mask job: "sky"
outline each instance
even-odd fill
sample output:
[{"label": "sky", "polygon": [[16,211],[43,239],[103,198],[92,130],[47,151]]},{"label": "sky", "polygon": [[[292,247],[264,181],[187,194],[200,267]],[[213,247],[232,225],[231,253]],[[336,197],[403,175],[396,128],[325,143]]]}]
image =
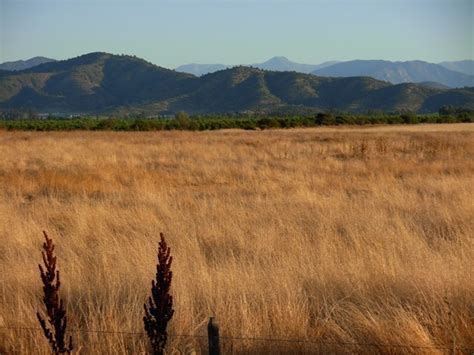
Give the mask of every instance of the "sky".
[{"label": "sky", "polygon": [[0,62],[43,56],[59,59],[65,59],[96,51],[102,51],[117,54],[132,54],[170,69],[182,64],[198,63],[248,64],[262,62],[274,56],[284,56],[301,63],[317,64],[329,60],[376,59],[395,60],[422,60],[434,62],[474,59],[474,0],[117,0],[0,0]]}]

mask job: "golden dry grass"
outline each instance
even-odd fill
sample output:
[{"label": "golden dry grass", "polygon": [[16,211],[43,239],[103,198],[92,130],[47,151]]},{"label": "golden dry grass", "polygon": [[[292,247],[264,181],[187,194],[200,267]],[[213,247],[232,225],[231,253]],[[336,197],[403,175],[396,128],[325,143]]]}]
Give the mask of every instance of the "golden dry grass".
[{"label": "golden dry grass", "polygon": [[[35,312],[40,306],[41,288],[38,269],[43,229],[55,240],[63,282],[62,293],[67,301],[70,327],[142,332],[143,307],[154,273],[155,255],[160,231],[164,231],[173,253],[175,312],[170,333],[205,335],[208,316],[217,315],[223,336],[294,338],[325,341],[324,345],[255,341],[223,340],[227,352],[448,353],[453,349],[474,348],[474,183],[474,124],[358,129],[315,129],[250,132],[236,131],[204,132],[116,133],[109,132],[17,133],[0,132],[0,268],[0,326],[38,327]],[[82,353],[138,353],[145,350],[146,340],[141,335],[74,333],[76,348]],[[0,329],[0,353],[48,353],[48,346],[40,331]],[[198,349],[199,338],[170,337],[169,351]],[[384,347],[373,344],[411,344],[421,348]],[[360,346],[340,345],[353,342],[373,345]]]}]

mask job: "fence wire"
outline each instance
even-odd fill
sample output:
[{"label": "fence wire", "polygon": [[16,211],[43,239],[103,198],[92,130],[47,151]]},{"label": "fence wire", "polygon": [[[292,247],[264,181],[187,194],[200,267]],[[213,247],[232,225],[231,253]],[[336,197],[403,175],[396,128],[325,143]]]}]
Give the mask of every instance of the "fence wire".
[{"label": "fence wire", "polygon": [[[320,345],[337,345],[342,346],[365,347],[390,348],[430,350],[453,350],[453,347],[430,345],[399,344],[385,343],[363,342],[355,342],[333,341],[311,339],[291,338],[259,337],[231,336],[222,335],[218,337],[223,340],[252,341],[278,343],[294,343]],[[101,330],[74,328],[67,331],[73,333],[85,333],[114,335],[147,336],[146,332],[121,331]],[[209,335],[183,334],[168,333],[168,337],[184,338],[207,339]],[[0,326],[0,329],[38,331],[42,331],[42,329],[38,327],[4,326]],[[470,354],[474,354],[474,348],[464,348],[456,347],[456,350],[465,352]]]}]

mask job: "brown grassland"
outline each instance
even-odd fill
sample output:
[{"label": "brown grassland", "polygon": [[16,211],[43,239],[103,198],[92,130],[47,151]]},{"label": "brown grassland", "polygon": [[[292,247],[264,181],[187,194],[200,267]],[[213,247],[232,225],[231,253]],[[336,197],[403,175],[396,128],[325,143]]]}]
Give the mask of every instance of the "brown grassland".
[{"label": "brown grassland", "polygon": [[[46,230],[55,242],[62,282],[61,293],[66,300],[70,329],[143,332],[143,306],[154,276],[159,232],[163,231],[173,254],[173,290],[176,313],[170,325],[169,353],[191,353],[206,344],[206,339],[174,336],[179,334],[205,336],[208,317],[215,314],[224,336],[318,340],[314,343],[222,339],[225,352],[338,353],[465,353],[474,348],[474,124],[355,128],[326,128],[258,131],[176,132],[141,133],[137,132],[0,132],[0,353],[47,354],[50,349],[40,330],[3,328],[8,327],[39,328],[35,313],[41,306],[41,284],[37,265],[41,260],[42,230]],[[146,337],[140,334],[79,332],[71,333],[78,353],[133,354],[146,351]]]}]

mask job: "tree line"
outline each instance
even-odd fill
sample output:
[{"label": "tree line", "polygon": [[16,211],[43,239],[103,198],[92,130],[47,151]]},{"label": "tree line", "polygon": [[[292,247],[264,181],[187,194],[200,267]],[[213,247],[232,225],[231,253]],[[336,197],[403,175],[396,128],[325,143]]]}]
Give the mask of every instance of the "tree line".
[{"label": "tree line", "polygon": [[101,130],[124,131],[149,131],[172,130],[198,130],[240,129],[249,130],[322,126],[355,125],[404,124],[474,122],[474,111],[445,108],[437,114],[417,114],[409,112],[394,114],[375,113],[369,114],[355,114],[324,112],[308,115],[287,115],[283,116],[263,115],[201,115],[191,116],[184,112],[180,112],[173,117],[159,117],[149,118],[141,116],[137,117],[131,116],[127,118],[111,117],[71,117],[19,118],[5,115],[0,116],[0,129],[11,130],[51,131],[72,130]]}]

